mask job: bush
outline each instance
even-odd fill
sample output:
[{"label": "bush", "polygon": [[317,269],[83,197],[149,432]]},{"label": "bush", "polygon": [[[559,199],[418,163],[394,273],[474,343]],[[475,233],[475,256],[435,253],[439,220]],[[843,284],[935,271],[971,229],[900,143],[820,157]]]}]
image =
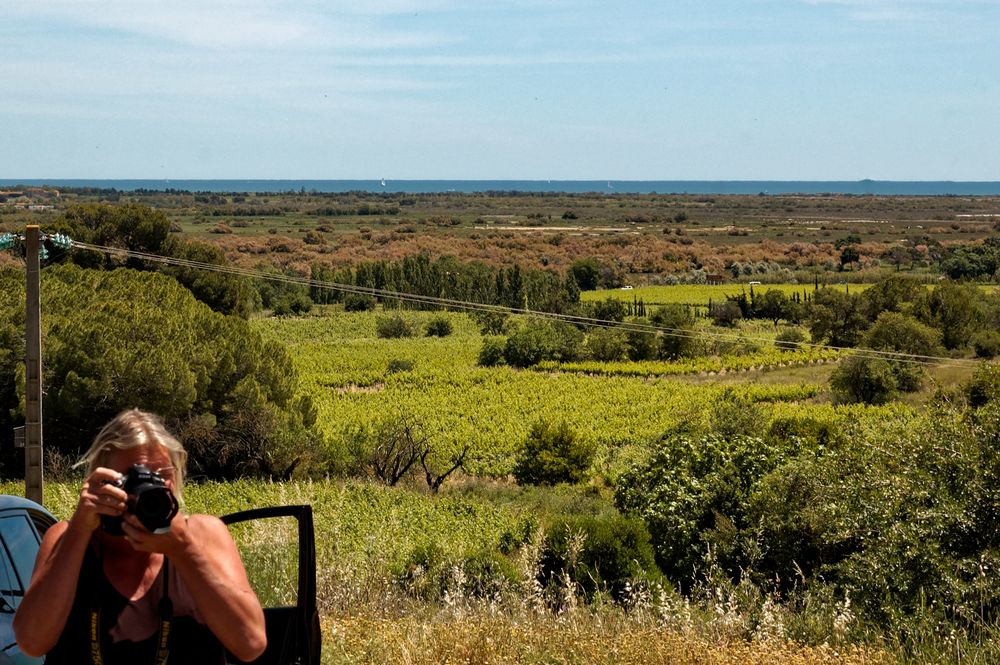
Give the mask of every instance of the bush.
[{"label": "bush", "polygon": [[389,315],[391,316],[379,317],[376,321],[376,332],[378,337],[386,339],[401,338],[411,337],[414,333],[413,327],[409,320],[400,314]]},{"label": "bush", "polygon": [[798,349],[800,344],[805,341],[805,335],[802,330],[796,327],[792,327],[785,329],[778,333],[775,340],[775,346],[780,349],[787,350],[794,350]]},{"label": "bush", "polygon": [[627,588],[645,583],[649,585],[663,577],[656,564],[649,533],[641,519],[622,515],[615,511],[597,516],[574,516],[566,518],[546,534],[544,554],[541,561],[540,582],[545,587],[562,585],[564,573],[580,589],[589,601],[598,593],[609,593],[616,601],[624,600]]},{"label": "bush", "polygon": [[363,294],[349,293],[344,298],[344,311],[351,312],[370,311],[375,309],[376,305],[376,299],[372,296]]},{"label": "bush", "polygon": [[449,317],[441,315],[433,318],[429,320],[426,326],[426,336],[446,337],[452,333],[453,327]]},{"label": "bush", "polygon": [[972,339],[972,344],[977,357],[989,359],[1000,356],[1000,332],[993,330],[988,331],[983,331],[975,335]]},{"label": "bush", "polygon": [[484,337],[478,358],[478,365],[486,367],[497,366],[505,364],[505,339],[501,337]]},{"label": "bush", "polygon": [[[659,327],[669,329],[659,336],[659,348],[654,355],[668,359],[675,359],[692,355],[696,337],[694,333],[694,321],[688,306],[672,304],[659,307],[650,317],[650,322]],[[640,355],[641,344],[634,343],[649,333],[638,333],[630,336],[631,345],[630,356],[636,360],[645,358],[633,357]]]},{"label": "bush", "polygon": [[602,362],[612,362],[624,360],[628,357],[628,341],[624,333],[615,329],[598,328],[592,331],[586,339],[587,354],[594,360]]},{"label": "bush", "polygon": [[387,367],[387,373],[391,374],[411,371],[415,368],[415,361],[408,359],[394,358],[389,361]]},{"label": "bush", "polygon": [[708,314],[716,326],[733,327],[744,317],[739,306],[735,301],[727,301],[720,303],[713,303]]},{"label": "bush", "polygon": [[546,321],[532,321],[525,324],[507,338],[504,350],[504,358],[509,365],[524,368],[532,366],[543,360],[569,361],[577,359],[584,334],[571,325]]},{"label": "bush", "polygon": [[970,407],[979,408],[1000,397],[1000,364],[987,364],[980,367],[974,374],[972,379],[966,387],[966,392]]},{"label": "bush", "polygon": [[584,479],[591,466],[595,452],[593,444],[580,440],[576,432],[565,421],[556,426],[544,421],[539,421],[532,426],[524,446],[516,462],[513,473],[519,485],[554,485],[558,483],[578,483]]},{"label": "bush", "polygon": [[852,356],[841,361],[831,375],[830,386],[840,401],[871,404],[883,404],[893,399],[898,389],[897,379],[892,365],[887,360],[862,356]]},{"label": "bush", "polygon": [[746,511],[747,502],[758,480],[777,466],[782,452],[775,443],[763,438],[739,435],[728,439],[715,433],[698,436],[671,433],[662,438],[648,461],[634,467],[620,477],[616,487],[615,502],[621,512],[643,516],[649,530],[656,553],[656,561],[672,582],[687,586],[710,547],[720,565],[734,576],[747,562],[741,551],[741,531],[749,527]]}]

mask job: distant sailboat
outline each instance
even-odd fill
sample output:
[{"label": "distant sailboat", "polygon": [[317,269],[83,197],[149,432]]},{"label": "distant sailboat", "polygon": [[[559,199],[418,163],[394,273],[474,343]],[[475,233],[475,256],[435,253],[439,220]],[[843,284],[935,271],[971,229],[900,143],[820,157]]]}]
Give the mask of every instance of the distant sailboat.
[{"label": "distant sailboat", "polygon": [[383,176],[380,183],[382,187],[386,187],[386,182],[384,177]]}]

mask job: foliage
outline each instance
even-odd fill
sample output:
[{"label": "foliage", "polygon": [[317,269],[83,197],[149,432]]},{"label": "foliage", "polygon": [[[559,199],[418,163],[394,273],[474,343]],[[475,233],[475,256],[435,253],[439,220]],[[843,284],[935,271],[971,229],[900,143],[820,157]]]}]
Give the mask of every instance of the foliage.
[{"label": "foliage", "polygon": [[[184,241],[170,236],[170,221],[163,212],[144,205],[130,203],[114,206],[103,204],[73,204],[45,230],[66,232],[76,241],[152,254],[169,256],[184,262],[190,261],[218,265],[227,264],[223,252],[217,248],[204,243]],[[86,251],[75,251],[63,256],[53,257],[56,261],[69,260],[83,267],[113,269],[121,266],[143,270],[159,270],[174,277],[197,297],[218,312],[246,317],[260,306],[260,301],[246,278],[231,274],[209,271],[194,267],[156,263],[140,258],[120,258],[112,254],[103,255]]]},{"label": "foliage", "polygon": [[920,388],[925,374],[919,358],[910,359],[904,356],[923,356],[924,358],[938,356],[942,353],[940,332],[921,323],[909,316],[889,311],[883,311],[865,334],[862,346],[879,351],[900,352],[900,357],[891,356],[887,357],[894,375],[897,388],[904,392],[914,392]]},{"label": "foliage", "polygon": [[808,313],[811,338],[815,341],[828,340],[831,345],[842,347],[856,346],[869,323],[864,313],[861,297],[856,294],[850,294],[824,287],[815,293],[808,307]]},{"label": "foliage", "polygon": [[[237,275],[184,266],[166,265],[159,270],[173,277],[192,292],[197,299],[209,305],[213,310],[226,314],[233,314],[246,318],[262,306],[260,293],[256,292],[248,279]],[[162,249],[171,256],[184,261],[192,261],[220,266],[227,265],[224,253],[219,249],[207,244],[196,242],[185,242],[171,237]]]},{"label": "foliage", "polygon": [[445,316],[438,316],[429,320],[426,325],[425,330],[427,336],[441,337],[445,337],[451,334],[453,329],[450,319]]},{"label": "foliage", "polygon": [[591,331],[586,338],[586,354],[594,360],[604,362],[625,360],[628,356],[629,347],[626,333],[614,328],[599,328]]},{"label": "foliage", "polygon": [[565,420],[557,425],[544,421],[538,421],[532,426],[522,451],[513,469],[514,477],[520,485],[553,485],[559,483],[578,483],[586,477],[594,458],[595,449],[592,443],[579,437],[578,433]]},{"label": "foliage", "polygon": [[594,258],[588,258],[575,260],[568,271],[575,281],[578,287],[582,291],[588,291],[597,289],[601,282],[601,267],[599,262]]},{"label": "foliage", "polygon": [[966,346],[972,334],[982,326],[984,313],[983,308],[984,304],[982,294],[975,286],[951,283],[942,283],[921,297],[915,305],[914,310],[918,320],[941,331],[943,346],[948,349],[955,349]]},{"label": "foliage", "polygon": [[977,357],[982,358],[991,359],[1000,356],[1000,331],[994,330],[983,330],[972,337],[972,345],[975,351]]},{"label": "foliage", "polygon": [[780,349],[787,350],[794,350],[798,349],[800,344],[805,341],[806,337],[802,330],[797,327],[788,327],[779,332],[775,338],[775,346]]},{"label": "foliage", "polygon": [[727,327],[733,327],[743,318],[743,314],[739,305],[735,301],[727,300],[719,303],[713,303],[709,309],[709,314],[715,325]]},{"label": "foliage", "polygon": [[485,367],[491,367],[505,364],[504,351],[505,353],[505,339],[498,337],[484,337],[478,358],[478,364]]},{"label": "foliage", "polygon": [[345,311],[349,312],[370,311],[375,309],[376,305],[376,299],[372,296],[364,294],[349,293],[344,296],[343,306]]},{"label": "foliage", "polygon": [[1000,396],[1000,364],[988,363],[979,367],[966,387],[966,392],[969,404],[975,408],[980,408],[992,401],[997,401]]},{"label": "foliage", "polygon": [[526,321],[507,338],[504,351],[506,363],[514,367],[529,367],[543,360],[573,360],[577,358],[584,334],[571,325],[559,322],[547,321]]},{"label": "foliage", "polygon": [[[167,276],[129,270],[93,271],[69,265],[49,267],[42,275],[43,334],[46,346],[44,374],[47,448],[76,456],[103,424],[121,410],[136,406],[161,414],[190,447],[193,471],[215,477],[250,475],[286,476],[291,470],[322,466],[321,437],[313,428],[316,415],[312,405],[297,398],[297,374],[288,355],[278,343],[265,341],[244,320],[215,313]],[[17,328],[0,326],[5,376],[17,376],[16,363],[23,357],[22,337],[10,333]],[[16,391],[0,386],[4,412],[22,417],[23,383]],[[1,300],[2,321],[23,322],[23,295]],[[0,274],[1,293],[23,294],[23,286],[15,274]]]},{"label": "foliage", "polygon": [[545,547],[540,566],[540,581],[543,586],[562,586],[568,580],[579,588],[585,598],[593,600],[598,593],[608,593],[615,601],[626,601],[628,592],[634,588],[650,587],[662,576],[656,565],[649,534],[642,520],[633,516],[624,516],[613,510],[597,515],[567,515],[545,533]]},{"label": "foliage", "polygon": [[621,300],[609,297],[605,300],[593,303],[589,303],[590,317],[596,319],[603,321],[623,322],[627,314],[627,309],[625,304]]},{"label": "foliage", "polygon": [[655,356],[642,352],[644,339],[639,337],[645,333],[637,333],[632,338],[629,357],[634,360],[643,360],[659,358],[672,360],[693,355],[695,338],[694,329],[694,322],[690,309],[682,305],[665,305],[656,309],[650,316],[650,324],[666,329],[659,337],[659,347]]},{"label": "foliage", "polygon": [[411,337],[414,335],[414,329],[410,320],[401,314],[393,314],[379,317],[376,321],[376,330],[378,337],[385,339],[389,339]]},{"label": "foliage", "polygon": [[740,435],[730,438],[712,432],[705,434],[668,433],[656,443],[648,460],[633,467],[620,477],[616,486],[615,503],[623,512],[642,516],[650,532],[658,564],[672,582],[685,586],[689,585],[700,562],[711,547],[722,567],[734,576],[747,561],[739,546],[739,531],[748,527],[747,503],[758,480],[778,465],[781,451],[774,443],[760,437]]},{"label": "foliage", "polygon": [[892,363],[882,358],[863,355],[855,355],[842,360],[831,376],[830,381],[831,388],[842,402],[858,402],[868,404],[884,404],[893,398],[898,388],[897,378]]}]

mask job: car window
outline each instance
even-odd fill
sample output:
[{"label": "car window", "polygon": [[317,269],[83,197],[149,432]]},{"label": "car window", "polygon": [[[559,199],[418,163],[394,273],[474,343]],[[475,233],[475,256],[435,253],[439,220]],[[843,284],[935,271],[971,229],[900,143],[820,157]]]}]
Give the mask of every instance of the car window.
[{"label": "car window", "polygon": [[19,604],[21,597],[23,597],[24,589],[14,571],[14,567],[5,547],[0,546],[0,614],[12,614]]},{"label": "car window", "polygon": [[27,516],[22,514],[0,517],[0,532],[8,555],[13,562],[15,571],[22,587],[26,587],[30,581],[39,545],[38,537]]}]

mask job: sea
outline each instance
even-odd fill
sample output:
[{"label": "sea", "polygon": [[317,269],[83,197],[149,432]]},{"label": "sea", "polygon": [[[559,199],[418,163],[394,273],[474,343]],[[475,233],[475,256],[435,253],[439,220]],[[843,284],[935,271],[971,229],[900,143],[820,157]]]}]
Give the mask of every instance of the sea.
[{"label": "sea", "polygon": [[634,194],[749,195],[815,195],[820,194],[918,196],[1000,196],[1000,181],[886,181],[865,179],[856,181],[693,180],[405,180],[379,179],[338,180],[226,179],[217,180],[201,179],[0,179],[0,189],[21,186],[68,188],[90,188],[123,192],[156,191],[267,193],[307,192],[326,193],[364,192],[371,193],[505,193]]}]

